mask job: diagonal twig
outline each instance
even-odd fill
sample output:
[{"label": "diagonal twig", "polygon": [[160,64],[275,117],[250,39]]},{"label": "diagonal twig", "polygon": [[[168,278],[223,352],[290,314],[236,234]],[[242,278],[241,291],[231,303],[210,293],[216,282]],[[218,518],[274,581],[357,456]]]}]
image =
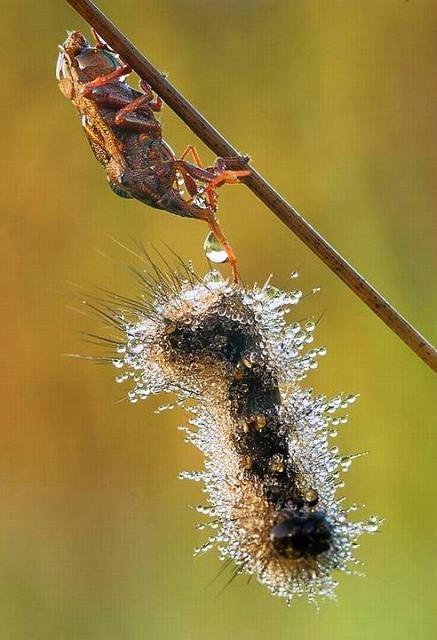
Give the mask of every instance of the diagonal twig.
[{"label": "diagonal twig", "polygon": [[[301,216],[251,165],[251,174],[241,180],[251,191],[292,231],[375,313],[384,321],[386,325],[435,371],[437,371],[437,349],[430,343],[368,282]],[[141,78],[148,82],[155,91],[167,104],[212,151],[219,156],[240,156],[239,152],[227,141],[151,63],[90,0],[66,0],[104,39]]]}]

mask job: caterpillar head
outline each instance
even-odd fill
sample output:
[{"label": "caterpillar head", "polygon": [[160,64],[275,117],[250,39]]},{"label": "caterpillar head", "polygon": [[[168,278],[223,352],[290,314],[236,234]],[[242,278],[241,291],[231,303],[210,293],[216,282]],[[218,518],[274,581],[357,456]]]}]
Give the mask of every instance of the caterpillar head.
[{"label": "caterpillar head", "polygon": [[329,550],[331,546],[332,538],[332,528],[324,512],[319,511],[305,512],[284,509],[279,512],[276,522],[271,530],[270,537],[272,544],[280,556],[294,559],[315,557]]}]

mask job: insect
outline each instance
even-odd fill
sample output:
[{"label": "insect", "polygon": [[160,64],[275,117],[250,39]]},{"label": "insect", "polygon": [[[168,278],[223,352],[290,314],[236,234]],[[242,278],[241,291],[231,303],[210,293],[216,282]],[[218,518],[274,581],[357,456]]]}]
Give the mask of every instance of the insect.
[{"label": "insect", "polygon": [[[60,49],[56,70],[60,90],[74,105],[80,114],[83,128],[96,158],[105,168],[110,187],[118,195],[125,198],[134,198],[150,206],[182,216],[207,221],[211,232],[221,246],[230,264],[234,282],[238,281],[236,258],[232,248],[223,233],[217,218],[217,188],[225,183],[236,184],[241,177],[249,175],[251,171],[229,168],[248,161],[248,158],[217,158],[213,166],[202,167],[199,155],[194,147],[189,145],[179,159],[163,139],[161,125],[156,116],[162,108],[162,101],[144,80],[140,81],[140,92],[134,89],[124,80],[132,72],[93,30],[96,43],[93,47],[79,31],[71,32]],[[195,164],[186,160],[191,154]]]},{"label": "insect", "polygon": [[[347,421],[347,416],[333,416],[338,409],[347,409],[356,399],[356,395],[338,395],[333,398],[317,395],[300,383],[317,365],[317,359],[325,354],[325,349],[312,346],[315,322],[286,324],[284,317],[287,309],[301,300],[302,291],[284,292],[268,284],[247,288],[237,285],[230,287],[217,271],[211,271],[202,279],[185,266],[166,274],[157,268],[156,277],[144,275],[145,294],[137,302],[120,297],[110,316],[111,345],[117,344],[112,361],[117,370],[117,382],[129,381],[128,399],[133,403],[161,392],[176,394],[176,403],[190,414],[189,427],[182,427],[186,440],[198,447],[205,457],[203,470],[181,473],[180,477],[204,483],[205,503],[197,511],[213,519],[199,525],[201,529],[211,528],[211,535],[197,551],[202,553],[216,545],[225,567],[234,565],[234,576],[244,573],[254,576],[274,594],[289,602],[296,596],[306,595],[312,603],[323,596],[334,597],[337,583],[333,574],[337,570],[354,574],[355,548],[360,535],[377,531],[382,521],[374,515],[361,522],[349,518],[358,505],[346,507],[336,493],[343,484],[341,476],[361,454],[341,456],[338,447],[329,445],[329,436],[335,436],[337,427]],[[114,324],[120,329],[121,337],[113,334]],[[108,318],[106,305],[103,317]]]}]

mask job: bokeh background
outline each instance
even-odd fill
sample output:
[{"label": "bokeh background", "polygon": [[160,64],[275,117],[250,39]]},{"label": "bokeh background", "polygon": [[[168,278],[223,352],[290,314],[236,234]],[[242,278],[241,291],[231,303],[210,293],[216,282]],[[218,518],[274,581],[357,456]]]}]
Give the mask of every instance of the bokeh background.
[{"label": "bokeh background", "polygon": [[[199,486],[177,480],[178,471],[200,466],[200,454],[184,443],[176,425],[184,421],[182,413],[153,414],[162,399],[134,405],[121,401],[126,390],[115,384],[112,368],[63,357],[64,353],[97,353],[97,347],[85,343],[81,331],[100,331],[99,320],[85,315],[80,298],[102,286],[129,296],[138,292],[127,268],[135,259],[112,240],[132,246],[134,238],[164,249],[164,241],[202,272],[207,266],[201,250],[205,226],[117,198],[108,190],[102,168],[93,160],[73,108],[59,92],[53,75],[58,46],[67,30],[86,26],[64,2],[2,1],[2,168],[1,173],[2,431],[0,451],[0,635],[3,640],[256,640],[265,638],[422,640],[435,637],[437,494],[435,475],[437,448],[435,382],[431,371],[242,186],[221,189],[221,221],[239,256],[245,281],[263,280],[273,271],[275,285],[287,287],[291,270],[301,271],[300,288],[322,287],[322,292],[302,304],[299,314],[322,316],[316,340],[330,351],[308,383],[321,392],[360,391],[361,397],[338,440],[344,452],[370,450],[370,455],[354,464],[346,480],[347,499],[367,503],[362,515],[374,512],[387,518],[382,534],[364,540],[360,552],[367,578],[341,576],[337,603],[323,602],[319,615],[302,600],[289,609],[259,586],[240,578],[224,590],[226,574],[208,586],[221,566],[214,552],[194,560],[191,551],[205,536],[194,529],[198,516],[188,507],[202,501]],[[251,154],[258,169],[431,340],[436,338],[435,260],[437,189],[437,2],[421,0],[295,0],[291,1],[101,0],[100,6],[238,148]],[[166,137],[177,152],[193,141],[193,134],[167,109],[162,114]],[[206,160],[213,155],[195,140]]]}]

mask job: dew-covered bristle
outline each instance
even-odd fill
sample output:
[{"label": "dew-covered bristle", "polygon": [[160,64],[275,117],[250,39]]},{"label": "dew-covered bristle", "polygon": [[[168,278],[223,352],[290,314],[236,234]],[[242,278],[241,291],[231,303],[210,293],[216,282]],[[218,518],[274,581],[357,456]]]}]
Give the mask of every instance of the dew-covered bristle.
[{"label": "dew-covered bristle", "polygon": [[148,300],[143,300],[126,315],[118,316],[123,335],[114,364],[119,369],[117,381],[132,380],[128,398],[134,402],[160,392],[173,393],[190,414],[189,427],[185,427],[186,440],[199,448],[205,456],[203,471],[182,473],[181,477],[203,482],[209,502],[198,510],[211,516],[212,535],[196,552],[204,551],[216,545],[223,560],[233,559],[237,572],[254,575],[275,594],[290,602],[293,596],[307,595],[311,602],[321,596],[333,597],[336,583],[331,573],[336,569],[354,573],[353,550],[361,533],[377,531],[380,522],[376,516],[361,522],[351,522],[348,515],[356,506],[344,508],[335,493],[342,484],[339,473],[348,469],[354,456],[340,456],[338,448],[329,446],[329,438],[335,437],[337,426],[346,422],[347,416],[334,417],[335,412],[352,404],[357,397],[340,395],[330,399],[302,387],[301,382],[327,351],[323,348],[310,348],[316,323],[285,322],[285,314],[303,298],[299,290],[286,293],[267,284],[247,289],[239,285],[230,285],[215,271],[208,272],[203,281],[188,274],[157,274],[153,283],[144,275],[142,280],[150,290]]}]

